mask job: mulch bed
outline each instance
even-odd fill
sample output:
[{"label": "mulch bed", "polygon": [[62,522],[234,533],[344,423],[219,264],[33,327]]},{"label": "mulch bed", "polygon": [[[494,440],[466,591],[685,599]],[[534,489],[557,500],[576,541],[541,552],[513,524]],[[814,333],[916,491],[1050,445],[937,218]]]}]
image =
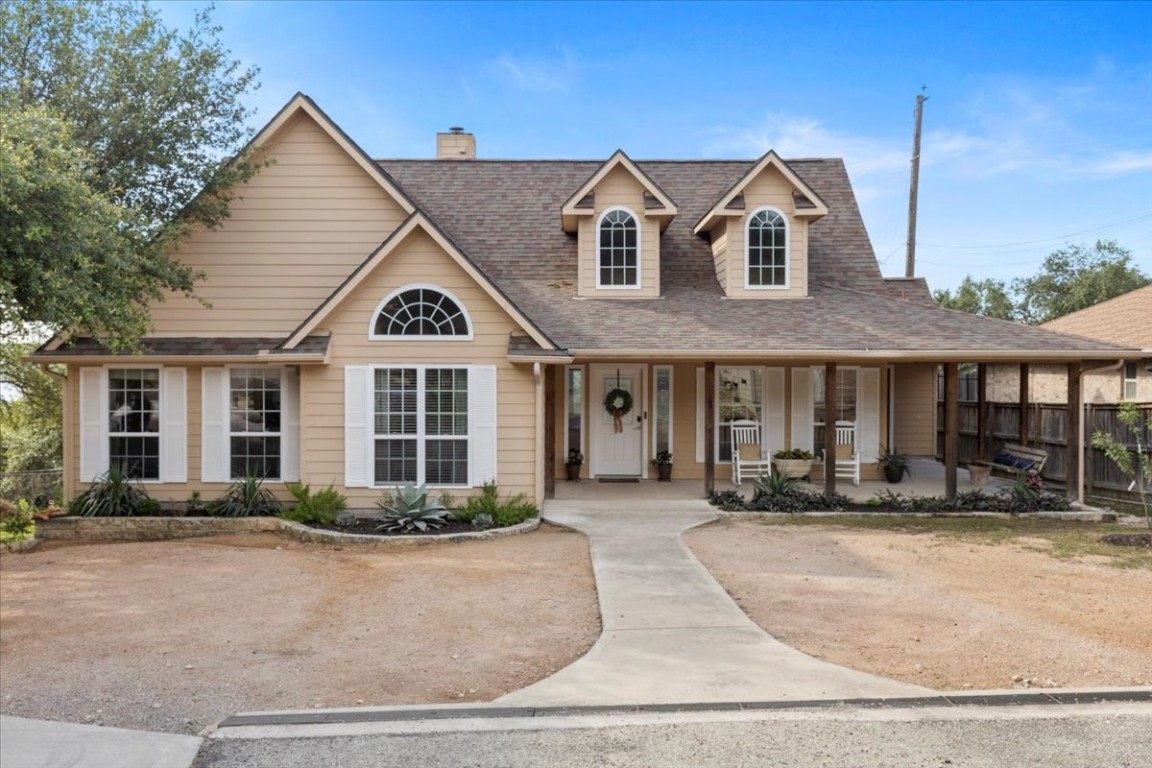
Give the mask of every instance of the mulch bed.
[{"label": "mulch bed", "polygon": [[473,532],[477,530],[472,526],[470,522],[448,521],[442,527],[421,532],[419,531],[395,532],[376,530],[382,520],[371,518],[357,518],[355,524],[346,526],[334,525],[310,525],[309,527],[343,533],[380,536],[415,535],[440,535]]}]

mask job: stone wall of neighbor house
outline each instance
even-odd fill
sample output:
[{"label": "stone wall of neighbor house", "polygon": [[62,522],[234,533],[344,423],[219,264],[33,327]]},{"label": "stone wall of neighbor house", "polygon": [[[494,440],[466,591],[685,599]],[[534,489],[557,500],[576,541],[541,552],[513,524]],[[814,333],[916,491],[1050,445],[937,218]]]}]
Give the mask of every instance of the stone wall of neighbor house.
[{"label": "stone wall of neighbor house", "polygon": [[[1063,403],[1067,401],[1067,367],[1063,365],[1032,364],[1029,371],[1029,386],[1028,401],[1034,403]],[[1119,369],[1083,375],[1083,402],[1097,404],[1116,403],[1122,401],[1124,370]],[[1019,364],[1006,365],[994,364],[988,366],[988,400],[995,402],[1019,402]],[[1151,360],[1142,360],[1137,365],[1137,388],[1135,402],[1152,402],[1152,373],[1147,370]]]}]

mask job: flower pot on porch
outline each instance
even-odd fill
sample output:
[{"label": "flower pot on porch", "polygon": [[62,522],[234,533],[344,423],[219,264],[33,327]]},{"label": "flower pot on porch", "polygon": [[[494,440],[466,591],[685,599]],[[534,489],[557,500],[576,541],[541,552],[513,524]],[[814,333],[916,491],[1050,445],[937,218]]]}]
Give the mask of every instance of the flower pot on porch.
[{"label": "flower pot on porch", "polygon": [[658,480],[660,482],[670,482],[672,474],[672,464],[657,464]]},{"label": "flower pot on porch", "polygon": [[984,465],[969,465],[968,470],[971,484],[975,487],[981,488],[985,485],[990,475],[992,467]]},{"label": "flower pot on porch", "polygon": [[802,478],[810,474],[812,465],[812,460],[808,459],[773,459],[772,464],[775,472],[780,475],[793,478]]},{"label": "flower pot on porch", "polygon": [[581,464],[565,464],[567,481],[580,481]]}]

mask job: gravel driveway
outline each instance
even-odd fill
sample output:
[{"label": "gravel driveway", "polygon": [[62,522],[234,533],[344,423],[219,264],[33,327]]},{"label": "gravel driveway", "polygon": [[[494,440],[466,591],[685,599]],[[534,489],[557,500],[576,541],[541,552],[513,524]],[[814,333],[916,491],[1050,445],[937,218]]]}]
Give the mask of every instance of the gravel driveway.
[{"label": "gravel driveway", "polygon": [[160,542],[71,546],[48,545],[31,554],[0,557],[0,710],[2,714],[192,734],[237,711],[489,700],[540,679],[583,654],[599,635],[599,616],[585,537],[545,525],[535,533],[477,542],[431,545],[369,553],[299,543],[271,534]]}]

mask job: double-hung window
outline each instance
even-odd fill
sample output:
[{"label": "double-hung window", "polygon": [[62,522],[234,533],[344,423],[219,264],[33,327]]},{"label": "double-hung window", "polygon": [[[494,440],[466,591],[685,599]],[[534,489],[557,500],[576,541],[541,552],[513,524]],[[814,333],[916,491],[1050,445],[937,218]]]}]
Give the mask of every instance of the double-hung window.
[{"label": "double-hung window", "polygon": [[108,370],[108,401],[109,423],[108,466],[120,468],[129,478],[148,480],[160,480],[160,370],[156,368],[121,368]]},{"label": "double-hung window", "polygon": [[411,483],[441,486],[466,486],[469,481],[469,369],[465,367],[404,367],[375,369],[373,383],[373,480],[375,485],[393,485]]},{"label": "double-hung window", "polygon": [[230,403],[229,426],[230,470],[232,479],[239,479],[250,475],[266,479],[281,479],[281,399],[282,377],[280,368],[232,368],[230,372]]}]

